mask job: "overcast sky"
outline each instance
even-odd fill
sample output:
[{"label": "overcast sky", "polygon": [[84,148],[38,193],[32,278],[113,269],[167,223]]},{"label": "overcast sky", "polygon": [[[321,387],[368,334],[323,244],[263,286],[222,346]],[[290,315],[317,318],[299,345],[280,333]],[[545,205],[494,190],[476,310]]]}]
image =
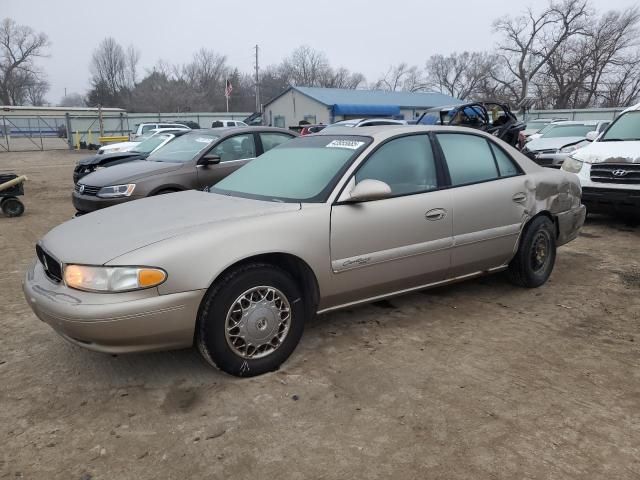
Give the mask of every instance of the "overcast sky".
[{"label": "overcast sky", "polygon": [[[372,82],[391,65],[404,61],[422,66],[430,55],[455,51],[490,49],[497,39],[491,32],[492,20],[507,13],[516,13],[527,4],[540,7],[546,4],[546,0],[515,1],[497,0],[319,0],[190,0],[185,2],[167,1],[110,0],[106,2],[35,0],[0,0],[0,18],[7,17],[47,34],[51,40],[50,57],[40,61],[52,86],[47,101],[58,104],[65,90],[84,94],[89,87],[89,64],[92,51],[104,37],[111,36],[124,46],[134,44],[141,53],[140,72],[151,67],[161,58],[172,63],[187,63],[196,49],[205,46],[227,56],[229,64],[245,71],[252,71],[254,59],[253,45],[260,45],[260,65],[277,63],[297,46],[305,44],[325,52],[333,66],[343,66],[362,73]],[[624,8],[634,4],[635,0],[592,0],[592,5],[600,10]]]}]

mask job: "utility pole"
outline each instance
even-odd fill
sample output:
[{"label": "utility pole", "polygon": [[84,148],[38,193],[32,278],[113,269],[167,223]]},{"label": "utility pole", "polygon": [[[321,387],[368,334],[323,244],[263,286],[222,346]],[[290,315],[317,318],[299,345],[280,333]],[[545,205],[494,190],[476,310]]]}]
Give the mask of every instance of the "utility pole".
[{"label": "utility pole", "polygon": [[261,109],[260,96],[259,72],[259,46],[255,44],[255,96],[256,102],[255,111],[260,113]]}]

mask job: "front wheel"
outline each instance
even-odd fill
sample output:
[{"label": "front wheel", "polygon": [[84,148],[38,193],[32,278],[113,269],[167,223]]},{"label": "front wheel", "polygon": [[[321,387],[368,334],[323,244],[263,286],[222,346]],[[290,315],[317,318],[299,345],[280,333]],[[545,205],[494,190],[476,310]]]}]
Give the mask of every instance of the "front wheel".
[{"label": "front wheel", "polygon": [[515,285],[531,288],[536,288],[546,283],[554,267],[556,255],[556,244],[555,225],[547,216],[540,216],[535,218],[525,227],[517,253],[510,263],[508,269],[509,278]]},{"label": "front wheel", "polygon": [[252,263],[231,271],[218,280],[205,296],[198,321],[196,343],[203,357],[211,364],[232,375],[239,376],[253,376],[276,370],[291,354],[301,338],[306,318],[304,299],[294,279],[285,271],[273,265]]}]

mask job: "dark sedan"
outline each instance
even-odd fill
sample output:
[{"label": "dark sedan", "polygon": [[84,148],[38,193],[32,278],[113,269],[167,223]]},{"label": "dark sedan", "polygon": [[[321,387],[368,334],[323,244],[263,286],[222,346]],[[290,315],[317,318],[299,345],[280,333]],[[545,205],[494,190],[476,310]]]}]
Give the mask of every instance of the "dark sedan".
[{"label": "dark sedan", "polygon": [[236,127],[194,130],[181,135],[149,155],[146,160],[135,160],[96,171],[84,177],[75,186],[72,198],[74,206],[80,215],[95,210],[141,198],[185,190],[209,187],[261,154],[297,136],[294,132],[285,129],[266,127]]}]

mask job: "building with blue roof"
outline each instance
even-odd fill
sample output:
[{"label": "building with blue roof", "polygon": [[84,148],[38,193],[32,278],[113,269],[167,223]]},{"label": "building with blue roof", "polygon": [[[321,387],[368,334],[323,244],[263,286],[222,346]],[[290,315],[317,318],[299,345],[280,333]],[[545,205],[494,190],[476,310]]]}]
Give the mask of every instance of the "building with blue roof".
[{"label": "building with blue roof", "polygon": [[298,125],[303,120],[313,124],[328,124],[347,119],[379,117],[412,120],[417,119],[423,111],[429,108],[460,104],[461,101],[450,96],[433,92],[394,92],[375,90],[363,90],[292,86],[264,105],[264,119],[267,124],[284,128]]}]

